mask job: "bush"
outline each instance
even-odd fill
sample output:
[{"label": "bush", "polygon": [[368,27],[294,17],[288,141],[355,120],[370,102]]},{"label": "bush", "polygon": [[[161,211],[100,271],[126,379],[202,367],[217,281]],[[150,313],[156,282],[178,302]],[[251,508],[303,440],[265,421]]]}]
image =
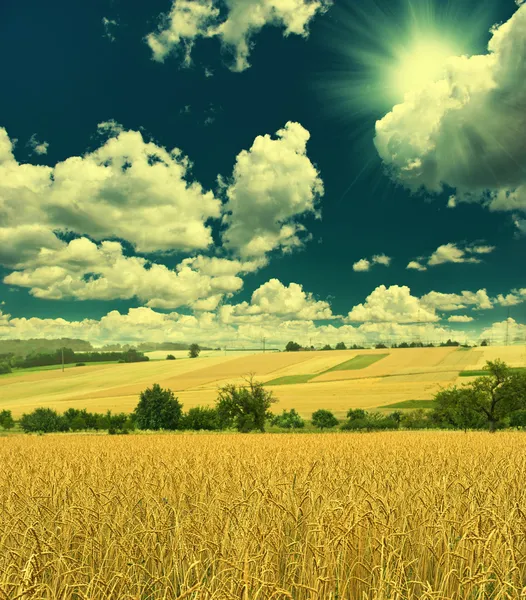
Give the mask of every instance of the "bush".
[{"label": "bush", "polygon": [[277,415],[272,418],[271,423],[272,425],[287,429],[297,429],[304,428],[305,424],[304,420],[300,416],[295,409],[291,409],[290,411],[284,410],[281,415]]},{"label": "bush", "polygon": [[[514,412],[510,415],[509,423],[510,427],[514,427],[522,429],[526,428],[526,410],[522,409]],[[1,420],[1,415],[0,418]]]},{"label": "bush", "polygon": [[325,429],[332,428],[338,425],[338,420],[333,413],[329,411],[324,409],[320,409],[312,414],[312,424],[316,427],[321,429]]},{"label": "bush", "polygon": [[428,412],[424,409],[417,409],[412,411],[409,411],[402,415],[400,422],[401,426],[406,429],[427,429],[433,427],[433,422]]},{"label": "bush", "polygon": [[47,433],[64,431],[68,431],[70,427],[66,419],[55,411],[49,408],[37,408],[31,413],[23,415],[20,420],[20,425],[24,432],[40,432]]},{"label": "bush", "polygon": [[81,363],[76,363],[76,365],[77,367],[82,366],[86,366],[86,363],[80,362]]},{"label": "bush", "polygon": [[180,429],[182,424],[182,405],[174,395],[173,391],[169,389],[163,390],[158,384],[154,384],[152,388],[148,388],[140,394],[140,400],[134,412],[134,419],[139,429],[148,430],[160,430],[158,429],[173,430]]},{"label": "bush", "polygon": [[300,350],[301,348],[300,344],[299,344],[295,342],[291,341],[289,342],[288,342],[285,348],[285,351],[290,352],[295,352]]},{"label": "bush", "polygon": [[0,427],[7,430],[13,428],[15,424],[12,414],[10,410],[2,410],[4,411],[0,411]]},{"label": "bush", "polygon": [[347,416],[348,420],[340,426],[343,431],[363,430],[372,431],[398,429],[400,424],[397,413],[393,413],[387,416],[379,413],[368,413],[361,409],[348,410]]},{"label": "bush", "polygon": [[7,374],[12,372],[11,366],[7,362],[3,362],[1,363],[0,364],[0,374]]},{"label": "bush", "polygon": [[195,407],[190,409],[183,419],[183,428],[189,430],[206,430],[210,431],[219,429],[219,420],[217,410],[211,407]]},{"label": "bush", "polygon": [[254,430],[265,431],[265,420],[273,418],[269,410],[271,405],[277,401],[271,391],[265,390],[261,382],[254,381],[253,375],[246,380],[247,386],[237,386],[233,384],[228,384],[220,389],[216,404],[217,411],[221,428],[234,427],[241,432],[248,432]]},{"label": "bush", "polygon": [[176,360],[176,357],[174,355],[170,354],[166,356],[166,360]]}]

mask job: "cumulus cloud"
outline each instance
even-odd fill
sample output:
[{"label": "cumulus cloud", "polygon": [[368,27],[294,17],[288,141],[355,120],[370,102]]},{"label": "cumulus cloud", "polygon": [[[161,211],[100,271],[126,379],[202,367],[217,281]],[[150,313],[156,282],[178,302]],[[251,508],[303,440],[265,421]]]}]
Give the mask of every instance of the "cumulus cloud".
[{"label": "cumulus cloud", "polygon": [[250,303],[245,302],[235,305],[224,305],[221,310],[222,317],[225,322],[239,321],[248,316],[260,315],[264,316],[271,315],[290,320],[301,320],[305,321],[335,318],[332,313],[329,303],[325,301],[316,301],[310,293],[305,292],[300,284],[292,283],[287,287],[277,279],[271,279],[253,292]]},{"label": "cumulus cloud", "polygon": [[215,0],[174,0],[169,14],[161,15],[161,21],[157,32],[152,32],[146,36],[146,41],[152,51],[154,60],[163,62],[167,55],[176,50],[183,50],[185,65],[191,64],[191,55],[196,39],[219,37],[222,46],[232,57],[231,70],[241,72],[250,66],[248,60],[252,46],[251,39],[266,25],[283,26],[285,37],[293,33],[307,38],[309,22],[318,14],[325,12],[332,0],[226,0],[227,12],[223,18]]},{"label": "cumulus cloud", "polygon": [[494,323],[489,327],[483,329],[479,335],[479,340],[486,339],[490,340],[492,345],[496,345],[513,344],[517,343],[524,344],[526,343],[526,325],[519,323],[510,317],[501,322]]},{"label": "cumulus cloud", "polygon": [[460,202],[481,202],[492,210],[526,212],[526,146],[523,141],[526,133],[526,115],[524,108],[526,101],[526,5],[521,5],[510,20],[493,28],[487,55],[452,57],[447,63],[441,78],[407,94],[404,101],[377,123],[375,143],[379,154],[394,179],[413,191],[423,188],[429,192],[440,193],[447,186],[455,189],[455,194],[450,198],[449,206],[453,207]]},{"label": "cumulus cloud", "polygon": [[428,263],[429,266],[434,266],[446,263],[481,263],[480,259],[473,256],[469,256],[469,254],[487,254],[492,252],[496,248],[489,246],[477,246],[467,247],[464,249],[458,248],[457,244],[449,243],[436,248],[438,249],[430,256]]},{"label": "cumulus cloud", "polygon": [[506,295],[499,294],[494,300],[497,304],[505,307],[509,307],[514,306],[526,301],[526,288],[516,290],[512,290],[512,292]]},{"label": "cumulus cloud", "polygon": [[129,309],[126,315],[113,310],[98,320],[88,319],[69,321],[64,319],[14,318],[0,310],[0,339],[60,338],[65,337],[85,339],[96,345],[108,343],[133,343],[147,341],[197,342],[222,347],[234,344],[250,347],[260,347],[262,337],[267,338],[267,347],[273,345],[281,349],[291,339],[304,344],[311,343],[318,347],[343,341],[349,345],[353,344],[370,345],[382,340],[395,342],[408,341],[419,338],[426,341],[440,342],[452,338],[462,342],[471,342],[478,338],[478,334],[456,331],[429,323],[415,324],[381,323],[365,323],[357,327],[350,326],[316,325],[313,321],[287,320],[274,315],[260,315],[246,316],[244,320],[236,323],[224,321],[218,313],[202,312],[196,315],[185,315],[175,312],[161,313],[146,307]]},{"label": "cumulus cloud", "polygon": [[172,270],[161,264],[153,264],[143,258],[125,256],[119,242],[104,241],[99,246],[86,238],[78,238],[67,243],[61,242],[55,248],[41,248],[37,255],[28,253],[28,259],[21,270],[14,271],[4,278],[4,283],[28,288],[33,296],[45,299],[109,300],[137,298],[149,307],[172,308],[187,306],[200,310],[214,310],[224,297],[230,297],[242,288],[244,282],[238,275],[256,270],[261,264],[200,257],[184,260]]},{"label": "cumulus cloud", "polygon": [[27,146],[30,147],[33,154],[43,155],[47,154],[49,143],[47,142],[39,142],[36,137],[36,134],[33,134],[29,140]]},{"label": "cumulus cloud", "polygon": [[360,260],[353,264],[353,270],[358,272],[369,271],[372,265],[379,264],[385,266],[390,266],[391,258],[387,256],[382,254],[373,256],[370,260],[365,258]]},{"label": "cumulus cloud", "polygon": [[389,322],[398,323],[435,322],[441,320],[432,307],[424,304],[416,297],[411,295],[410,287],[394,285],[388,288],[383,284],[374,290],[366,299],[365,303],[356,305],[348,314],[346,321],[351,322]]},{"label": "cumulus cloud", "polygon": [[222,235],[225,247],[236,252],[243,258],[257,258],[279,247],[285,252],[302,245],[306,227],[297,222],[297,218],[307,214],[318,215],[317,202],[323,191],[323,184],[318,172],[306,154],[306,144],[310,137],[309,132],[298,123],[288,122],[285,127],[277,132],[277,139],[273,140],[269,135],[258,136],[249,151],[244,150],[238,155],[232,177],[225,191],[227,199],[223,220],[226,230]]},{"label": "cumulus cloud", "polygon": [[467,308],[469,306],[479,310],[486,310],[494,307],[485,289],[481,289],[476,292],[464,291],[459,294],[449,293],[442,293],[433,291],[421,297],[420,300],[422,304],[434,310],[445,311],[453,311]]},{"label": "cumulus cloud", "polygon": [[410,261],[407,266],[406,269],[412,270],[425,271],[427,270],[427,267],[426,267],[419,262],[417,261]]},{"label": "cumulus cloud", "polygon": [[473,317],[468,316],[464,315],[453,315],[448,318],[449,323],[450,322],[465,323],[470,322],[474,320]]},{"label": "cumulus cloud", "polygon": [[[13,155],[13,147],[5,129],[0,128],[0,222],[7,227],[38,224],[53,229],[68,230],[100,240],[117,237],[127,240],[140,252],[206,249],[212,242],[211,229],[206,223],[209,218],[220,218],[221,202],[210,192],[205,192],[198,183],[187,181],[190,164],[178,149],[169,151],[151,142],[145,142],[141,134],[134,131],[121,131],[96,150],[81,157],[71,157],[53,167],[18,164]],[[105,128],[116,128],[114,123],[106,123]]]}]

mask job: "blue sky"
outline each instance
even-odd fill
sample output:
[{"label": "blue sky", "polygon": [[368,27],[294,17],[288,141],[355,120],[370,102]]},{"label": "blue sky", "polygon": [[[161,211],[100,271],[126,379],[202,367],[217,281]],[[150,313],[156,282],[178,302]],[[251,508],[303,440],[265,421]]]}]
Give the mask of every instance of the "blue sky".
[{"label": "blue sky", "polygon": [[317,344],[344,342],[478,340],[525,342],[526,294],[524,259],[526,224],[526,84],[526,8],[511,1],[438,3],[301,0],[156,0],[146,3],[103,0],[75,5],[57,0],[52,9],[35,0],[0,7],[0,49],[4,58],[0,113],[0,338],[81,337],[97,344],[116,341],[198,341],[209,344],[259,346],[262,337],[279,346],[290,339]]}]

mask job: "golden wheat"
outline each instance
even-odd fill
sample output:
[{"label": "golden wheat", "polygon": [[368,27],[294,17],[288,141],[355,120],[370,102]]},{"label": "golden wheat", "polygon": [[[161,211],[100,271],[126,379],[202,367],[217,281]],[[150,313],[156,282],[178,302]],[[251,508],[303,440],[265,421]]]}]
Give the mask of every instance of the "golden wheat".
[{"label": "golden wheat", "polygon": [[397,432],[376,434],[269,435],[140,435],[124,437],[78,435],[16,436],[0,438],[0,599],[125,599],[340,600],[495,599],[520,598],[526,583],[526,436],[516,433]]}]

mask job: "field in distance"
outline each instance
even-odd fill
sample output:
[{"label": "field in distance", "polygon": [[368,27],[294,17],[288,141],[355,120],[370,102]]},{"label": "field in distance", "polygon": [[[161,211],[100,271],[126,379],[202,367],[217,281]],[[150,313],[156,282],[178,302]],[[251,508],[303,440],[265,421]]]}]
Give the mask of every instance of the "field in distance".
[{"label": "field in distance", "polygon": [[[431,348],[298,352],[236,353],[213,351],[196,359],[178,357],[176,361],[158,360],[142,363],[89,365],[61,370],[40,371],[0,377],[0,410],[11,410],[15,418],[40,406],[51,407],[61,412],[71,407],[100,412],[108,410],[129,412],[135,408],[141,391],[155,383],[173,389],[186,409],[199,405],[212,405],[216,399],[218,387],[227,383],[243,383],[243,377],[253,373],[259,381],[267,382],[279,401],[273,408],[274,412],[294,408],[307,419],[315,409],[327,408],[342,419],[349,408],[378,408],[410,400],[430,400],[441,387],[469,382],[472,377],[460,377],[461,371],[481,369],[486,361],[501,358],[512,367],[526,367],[526,346],[474,348],[466,351],[455,348]],[[161,351],[160,358],[171,352]]]}]

